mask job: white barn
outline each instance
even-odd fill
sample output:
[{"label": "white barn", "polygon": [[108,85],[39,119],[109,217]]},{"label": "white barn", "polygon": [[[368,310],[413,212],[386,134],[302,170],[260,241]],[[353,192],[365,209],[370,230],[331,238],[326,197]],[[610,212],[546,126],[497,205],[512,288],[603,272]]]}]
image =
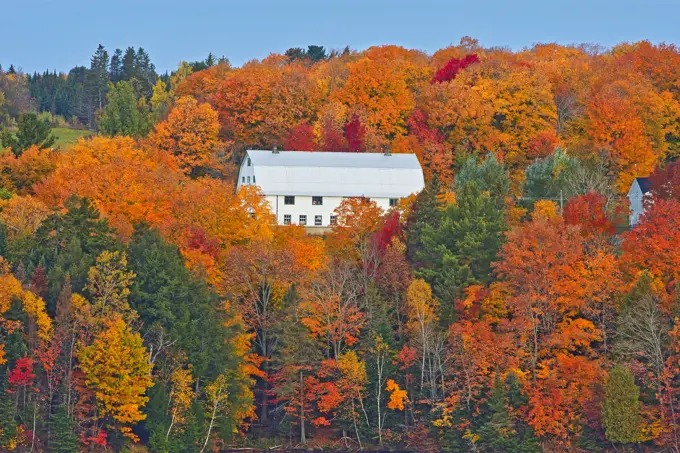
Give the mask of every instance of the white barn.
[{"label": "white barn", "polygon": [[264,194],[279,224],[297,224],[309,227],[326,228],[335,224],[334,211],[344,198],[365,197],[374,201],[385,211],[396,205],[399,199],[421,191],[424,186],[423,171],[415,154],[284,151],[248,150],[240,166],[237,189],[245,185],[257,185]]},{"label": "white barn", "polygon": [[629,201],[630,210],[629,219],[630,228],[636,226],[639,222],[640,218],[645,212],[644,206],[645,202],[650,195],[650,182],[648,178],[635,178],[627,194]]}]

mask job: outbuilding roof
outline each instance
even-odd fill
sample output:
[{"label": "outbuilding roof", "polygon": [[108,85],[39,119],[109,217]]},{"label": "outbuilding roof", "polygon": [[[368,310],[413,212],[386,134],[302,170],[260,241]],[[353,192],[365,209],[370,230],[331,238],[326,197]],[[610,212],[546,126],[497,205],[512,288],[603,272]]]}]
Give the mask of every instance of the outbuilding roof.
[{"label": "outbuilding roof", "polygon": [[352,153],[348,152],[267,151],[261,150],[248,150],[244,160],[250,157],[257,183],[265,195],[333,196],[404,197],[421,190],[425,185],[421,166],[415,154]]},{"label": "outbuilding roof", "polygon": [[644,194],[648,193],[651,189],[651,182],[648,177],[637,177],[639,178],[635,178],[643,194]]}]

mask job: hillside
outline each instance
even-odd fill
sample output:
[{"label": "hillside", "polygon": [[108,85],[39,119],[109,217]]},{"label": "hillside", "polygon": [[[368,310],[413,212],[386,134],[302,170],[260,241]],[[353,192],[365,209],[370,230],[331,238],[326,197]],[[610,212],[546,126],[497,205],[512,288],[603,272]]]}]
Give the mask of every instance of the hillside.
[{"label": "hillside", "polygon": [[[10,151],[0,152],[0,449],[21,452],[198,452],[248,448],[449,452],[539,452],[670,451],[678,447],[680,336],[680,52],[673,44],[625,43],[612,48],[543,44],[519,52],[485,47],[466,37],[432,54],[390,45],[336,52],[313,45],[232,67],[226,59],[181,63],[173,74],[158,74],[143,48],[109,52],[101,45],[86,66],[66,73],[23,74],[12,66],[0,72],[0,124]],[[235,190],[235,174],[246,149],[282,150],[414,153],[425,171],[425,189],[390,202],[386,212],[368,197],[345,197],[334,212],[334,224],[325,236],[309,236],[302,225],[279,225],[256,184]],[[638,176],[649,176],[640,224],[630,229],[627,190]]]}]

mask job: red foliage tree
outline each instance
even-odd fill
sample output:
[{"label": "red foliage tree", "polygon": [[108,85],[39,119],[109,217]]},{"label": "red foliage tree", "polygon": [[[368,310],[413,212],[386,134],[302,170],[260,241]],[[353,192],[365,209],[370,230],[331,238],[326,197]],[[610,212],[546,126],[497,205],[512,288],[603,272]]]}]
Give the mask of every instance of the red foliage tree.
[{"label": "red foliage tree", "polygon": [[47,294],[48,286],[48,282],[44,267],[42,265],[38,265],[35,269],[32,275],[31,280],[32,291],[41,298],[45,298]]},{"label": "red foliage tree", "polygon": [[652,203],[646,212],[641,223],[623,235],[621,263],[624,271],[632,282],[641,271],[646,270],[654,277],[665,284],[669,294],[676,290],[677,284],[680,279],[680,256],[677,252],[677,246],[680,242],[680,201],[659,199]]},{"label": "red foliage tree", "polygon": [[581,195],[571,198],[565,206],[563,215],[566,223],[570,225],[577,225],[581,226],[582,231],[585,235],[596,233],[612,234],[616,231],[614,224],[607,214],[606,207],[607,199],[602,195],[595,192],[591,192],[585,195]]},{"label": "red foliage tree", "polygon": [[383,225],[381,229],[377,231],[375,239],[377,243],[378,250],[382,252],[392,243],[392,239],[396,236],[400,236],[401,232],[400,215],[398,211],[394,211],[385,217]]},{"label": "red foliage tree", "polygon": [[441,134],[438,130],[429,127],[427,120],[427,114],[420,109],[416,109],[412,111],[407,120],[407,124],[410,134],[416,136],[421,141],[428,141],[438,143],[442,142],[443,138]]},{"label": "red foliage tree", "polygon": [[349,122],[345,124],[344,129],[348,150],[351,152],[365,152],[365,143],[366,127],[362,124],[358,115],[354,114]]},{"label": "red foliage tree", "polygon": [[326,124],[323,129],[322,136],[322,150],[325,151],[343,152],[347,151],[347,142],[341,131],[330,124]]},{"label": "red foliage tree", "polygon": [[9,373],[8,379],[10,384],[15,388],[22,387],[26,388],[32,385],[36,375],[33,371],[34,360],[26,356],[17,359],[14,368]]},{"label": "red foliage tree", "polygon": [[557,136],[555,131],[550,130],[548,131],[544,131],[539,133],[528,142],[527,149],[527,157],[532,159],[545,157],[549,155],[554,151],[557,144]]},{"label": "red foliage tree", "polygon": [[667,199],[673,199],[680,200],[680,160],[678,160],[667,164],[663,167],[657,167],[649,177],[651,185],[651,190],[656,197]]},{"label": "red foliage tree", "polygon": [[309,151],[314,151],[319,148],[314,139],[313,127],[307,123],[303,123],[291,129],[284,142],[284,150]]},{"label": "red foliage tree", "polygon": [[480,62],[479,57],[475,54],[470,54],[461,59],[453,58],[437,71],[433,77],[431,82],[432,84],[446,82],[453,80],[460,71],[471,65]]}]

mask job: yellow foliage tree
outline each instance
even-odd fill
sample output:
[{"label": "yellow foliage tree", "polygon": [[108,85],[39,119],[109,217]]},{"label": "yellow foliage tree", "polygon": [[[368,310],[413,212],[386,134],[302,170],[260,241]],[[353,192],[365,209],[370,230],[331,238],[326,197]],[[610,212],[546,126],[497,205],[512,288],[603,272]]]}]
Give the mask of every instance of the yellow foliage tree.
[{"label": "yellow foliage tree", "polygon": [[133,434],[130,425],[145,419],[146,415],[141,410],[148,400],[144,392],[153,385],[150,372],[152,365],[148,363],[146,349],[139,334],[132,331],[120,317],[105,321],[105,329],[96,335],[92,344],[81,349],[77,354],[87,387],[94,391],[97,403],[97,412],[99,417],[110,416],[115,421],[116,427],[125,436],[136,442],[137,436]]},{"label": "yellow foliage tree", "polygon": [[30,237],[38,228],[42,222],[49,214],[49,208],[39,200],[30,196],[15,196],[7,200],[0,201],[0,222],[6,226],[7,230],[7,238],[11,241],[23,239]]}]

